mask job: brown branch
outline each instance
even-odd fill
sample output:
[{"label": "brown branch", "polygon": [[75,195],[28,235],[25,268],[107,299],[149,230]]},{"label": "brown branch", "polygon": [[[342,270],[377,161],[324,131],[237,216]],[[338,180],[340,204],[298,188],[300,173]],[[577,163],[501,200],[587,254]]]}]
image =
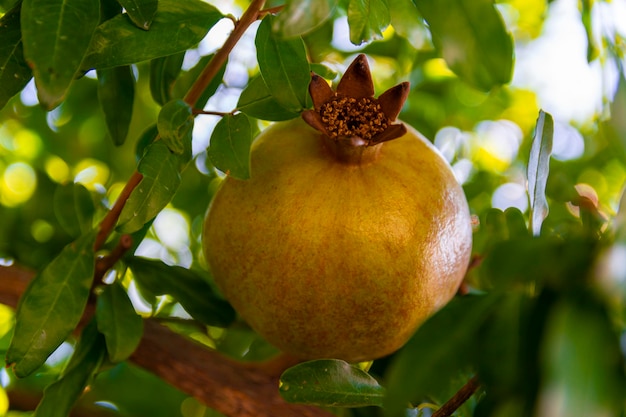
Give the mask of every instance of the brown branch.
[{"label": "brown branch", "polygon": [[476,376],[474,376],[451,398],[442,406],[435,412],[433,413],[432,417],[449,417],[460,407],[477,391],[480,386],[480,384]]},{"label": "brown branch", "polygon": [[[159,377],[173,386],[195,398],[203,404],[227,416],[238,417],[333,417],[330,413],[314,407],[286,403],[280,396],[278,389],[278,379],[276,369],[272,369],[269,374],[265,372],[268,368],[264,366],[252,366],[237,362],[184,337],[153,320],[146,320],[143,337],[137,349],[130,358],[131,362]],[[16,308],[19,298],[34,275],[32,271],[13,266],[0,268],[0,303]],[[284,366],[292,364],[288,360]]]},{"label": "brown branch", "polygon": [[98,233],[94,245],[94,249],[97,251],[101,249],[115,226],[123,208],[135,187],[141,182],[143,175],[136,171],[134,173],[128,181],[114,205],[104,218],[100,224]]},{"label": "brown branch", "polygon": [[99,284],[104,276],[105,273],[115,265],[132,246],[133,241],[131,236],[126,234],[127,235],[122,235],[117,245],[107,256],[97,259],[95,267],[94,277],[93,281],[95,285]]},{"label": "brown branch", "polygon": [[260,11],[265,3],[265,0],[253,0],[252,2],[236,24],[233,30],[220,49],[218,50],[191,87],[185,96],[183,100],[193,108],[194,107],[204,91],[211,82],[227,59],[229,54],[251,24],[255,22],[259,17]]},{"label": "brown branch", "polygon": [[[293,416],[312,417],[333,417],[329,412],[313,407],[286,403],[280,396],[278,390],[278,378],[263,371],[263,367],[254,367],[227,358],[220,354],[182,336],[153,320],[146,320],[143,338],[139,346],[130,359],[132,363],[154,374],[180,390],[194,397],[209,408],[214,409],[227,416],[236,417],[289,417]],[[32,271],[15,266],[0,267],[0,303],[16,307],[19,298],[34,275]]]}]

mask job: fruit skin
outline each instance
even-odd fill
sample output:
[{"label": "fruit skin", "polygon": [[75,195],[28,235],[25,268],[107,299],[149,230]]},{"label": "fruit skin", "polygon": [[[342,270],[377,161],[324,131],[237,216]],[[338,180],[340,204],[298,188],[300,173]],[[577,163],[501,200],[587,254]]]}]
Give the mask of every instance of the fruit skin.
[{"label": "fruit skin", "polygon": [[273,124],[262,132],[253,143],[251,157],[252,178],[245,181],[227,177],[214,197],[206,216],[203,233],[203,248],[214,279],[232,305],[254,330],[283,351],[304,359],[335,358],[353,362],[371,360],[392,353],[403,345],[422,322],[454,296],[466,272],[471,251],[472,233],[469,210],[464,194],[447,163],[430,143],[411,127],[403,137],[380,144],[374,161],[352,164],[338,161],[330,151],[324,135],[305,124],[301,119]]}]

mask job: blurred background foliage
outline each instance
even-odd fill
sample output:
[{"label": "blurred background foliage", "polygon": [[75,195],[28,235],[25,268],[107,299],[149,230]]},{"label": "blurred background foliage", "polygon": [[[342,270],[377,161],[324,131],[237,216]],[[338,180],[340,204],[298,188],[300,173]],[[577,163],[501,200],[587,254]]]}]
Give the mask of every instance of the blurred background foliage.
[{"label": "blurred background foliage", "polygon": [[[624,331],[624,280],[626,271],[623,213],[618,212],[626,176],[626,86],[624,79],[626,5],[622,1],[564,0],[501,0],[495,4],[513,38],[516,58],[511,82],[485,92],[456,76],[435,46],[428,27],[418,15],[412,20],[391,16],[391,24],[374,41],[358,45],[351,44],[346,13],[348,1],[340,1],[330,18],[303,36],[311,62],[321,63],[339,75],[357,52],[368,54],[378,93],[404,80],[411,81],[411,93],[400,117],[430,138],[452,165],[465,190],[476,225],[474,253],[486,262],[471,271],[468,284],[479,291],[509,287],[530,270],[538,276],[573,277],[595,267],[618,315],[619,333]],[[97,81],[92,71],[74,83],[64,103],[49,112],[40,107],[32,81],[0,111],[0,265],[15,263],[36,269],[45,265],[75,236],[59,221],[59,212],[66,209],[61,185],[70,182],[82,184],[90,194],[96,221],[109,209],[137,164],[143,132],[157,121],[160,107],[150,91],[150,63],[141,63],[131,66],[136,82],[132,119],[125,143],[117,147],[111,138],[97,98]],[[206,270],[201,254],[200,238],[202,218],[221,174],[207,162],[206,147],[217,117],[203,114],[196,119],[193,134],[193,166],[184,171],[181,186],[171,203],[157,217],[134,254],[193,269]],[[209,416],[218,415],[136,368],[123,364],[103,373],[80,404],[105,415],[113,408],[117,415]],[[542,226],[548,235],[560,237],[580,236],[580,230],[610,237],[615,244],[599,249],[582,238],[580,245],[530,244],[526,224],[529,207],[526,186],[526,168],[536,121],[540,108],[552,114],[555,120],[553,152],[546,194],[551,211]],[[561,355],[574,354],[559,346],[570,334],[566,329],[579,324],[592,335],[604,321],[605,304],[576,296],[576,287],[572,285],[574,304],[559,301],[554,294],[569,283],[555,281],[546,295],[559,311],[544,325],[553,329],[546,354],[554,357],[545,380],[556,385],[567,376],[559,367]],[[258,72],[254,48],[254,25],[231,55],[223,80],[204,110],[229,112],[235,108],[241,91]],[[181,330],[234,357],[249,360],[268,357],[275,351],[239,322],[227,329],[209,328],[208,332],[181,325]],[[0,371],[0,383],[27,397],[41,390],[60,371],[71,345],[67,344],[46,364],[46,369],[24,380],[13,381],[5,370]],[[185,53],[183,67],[187,71],[202,57],[214,52],[233,26],[226,18],[215,26],[198,47]],[[501,312],[525,310],[524,320],[535,320],[542,312],[537,301],[509,300]],[[0,349],[6,350],[10,338],[12,310],[0,308]],[[211,2],[225,14],[240,15],[248,2],[217,0]],[[505,410],[526,394],[511,381],[510,386],[499,387],[511,402],[496,415],[508,415]],[[159,298],[157,315],[184,315],[179,305],[165,297]],[[138,311],[155,315],[155,307],[131,285]],[[497,331],[512,331],[494,321],[484,339],[501,337]],[[548,392],[532,393],[546,409],[540,415],[549,415]],[[387,361],[375,362],[371,372],[383,374]],[[1,0],[0,14],[8,11],[15,1]],[[474,411],[475,400],[459,411],[465,416]],[[581,196],[592,203],[581,210]],[[353,411],[354,415],[369,415],[366,409]],[[574,371],[573,378],[594,374]],[[485,385],[496,389],[486,373]],[[0,414],[7,400],[0,395]],[[597,355],[593,347],[581,354]],[[280,6],[285,2],[273,1],[268,6]],[[575,410],[575,400],[565,408]]]}]

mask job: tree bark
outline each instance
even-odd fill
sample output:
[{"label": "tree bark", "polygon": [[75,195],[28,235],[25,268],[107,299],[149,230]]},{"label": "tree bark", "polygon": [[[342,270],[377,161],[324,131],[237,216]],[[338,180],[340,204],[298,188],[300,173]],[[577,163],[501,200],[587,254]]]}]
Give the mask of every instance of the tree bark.
[{"label": "tree bark", "polygon": [[[315,407],[286,403],[280,396],[278,390],[278,378],[274,372],[265,372],[263,366],[253,367],[237,362],[184,337],[156,322],[148,319],[145,324],[143,337],[139,346],[130,358],[131,362],[161,378],[173,386],[195,398],[208,407],[216,410],[229,417],[289,417],[293,416],[312,417],[332,417],[330,413]],[[16,266],[0,267],[0,303],[16,308],[21,295],[34,275],[32,271]]]}]

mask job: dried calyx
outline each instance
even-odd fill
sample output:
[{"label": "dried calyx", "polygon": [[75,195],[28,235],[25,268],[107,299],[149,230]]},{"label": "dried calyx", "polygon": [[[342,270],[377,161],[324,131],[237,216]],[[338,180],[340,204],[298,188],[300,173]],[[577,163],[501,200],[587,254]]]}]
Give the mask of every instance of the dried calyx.
[{"label": "dried calyx", "polygon": [[333,142],[343,147],[370,147],[400,137],[406,133],[406,127],[401,123],[394,123],[408,95],[409,89],[409,82],[404,82],[386,91],[377,98],[374,98],[374,88],[369,67],[366,56],[361,53],[351,64],[341,79],[335,92],[321,76],[313,74],[309,89],[314,106],[314,110],[307,110],[302,113],[303,119],[310,125],[321,132]]}]

